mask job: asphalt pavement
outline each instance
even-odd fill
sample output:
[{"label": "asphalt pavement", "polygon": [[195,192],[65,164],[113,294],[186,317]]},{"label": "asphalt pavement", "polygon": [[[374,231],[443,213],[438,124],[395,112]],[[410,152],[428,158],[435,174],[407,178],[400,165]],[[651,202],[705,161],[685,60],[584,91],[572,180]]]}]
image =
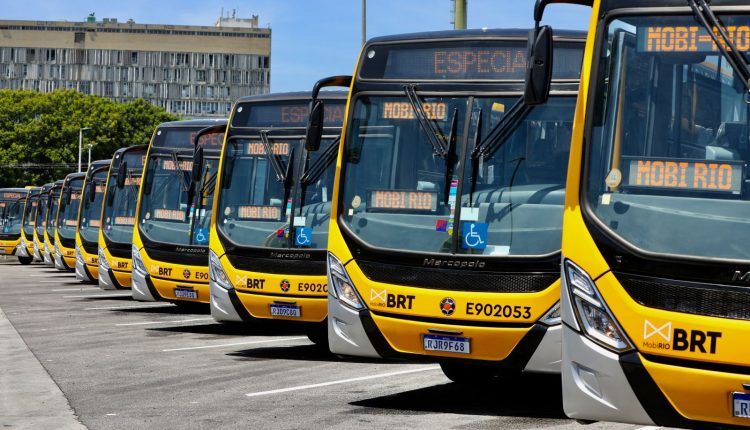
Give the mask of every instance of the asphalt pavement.
[{"label": "asphalt pavement", "polygon": [[609,423],[579,424],[563,416],[559,376],[530,376],[511,385],[467,386],[451,383],[434,364],[341,359],[314,345],[297,328],[274,325],[232,325],[213,322],[206,307],[179,307],[171,304],[133,302],[128,291],[106,291],[76,281],[73,274],[38,264],[22,266],[12,259],[1,259],[0,264],[0,378],[0,425],[4,428],[49,428],[138,429],[310,428],[373,429],[393,428],[520,429],[636,429],[640,427]]}]

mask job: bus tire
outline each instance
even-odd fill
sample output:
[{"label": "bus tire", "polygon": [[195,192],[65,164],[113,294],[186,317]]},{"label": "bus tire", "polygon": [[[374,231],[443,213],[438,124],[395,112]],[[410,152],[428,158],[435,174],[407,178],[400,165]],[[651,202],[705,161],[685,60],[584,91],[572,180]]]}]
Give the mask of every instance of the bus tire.
[{"label": "bus tire", "polygon": [[18,256],[17,258],[22,265],[28,265],[32,263],[33,259],[31,256],[27,257]]}]

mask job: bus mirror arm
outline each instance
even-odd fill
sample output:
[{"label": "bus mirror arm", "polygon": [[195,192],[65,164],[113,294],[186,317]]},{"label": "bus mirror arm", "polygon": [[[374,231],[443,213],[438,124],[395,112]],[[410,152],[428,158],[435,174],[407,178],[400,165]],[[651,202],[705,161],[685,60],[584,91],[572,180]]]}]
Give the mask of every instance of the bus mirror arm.
[{"label": "bus mirror arm", "polygon": [[534,11],[534,19],[537,25],[541,22],[543,17],[544,11],[547,5],[552,4],[571,4],[592,7],[593,5],[593,0],[537,0],[535,4]]},{"label": "bus mirror arm", "polygon": [[305,149],[309,152],[313,152],[319,149],[322,138],[323,128],[325,119],[323,102],[317,98],[321,89],[325,87],[343,87],[350,88],[353,76],[347,75],[341,76],[335,76],[324,78],[316,82],[311,93],[311,99],[309,109],[309,115],[306,128],[305,145]]},{"label": "bus mirror arm", "polygon": [[125,185],[126,180],[127,168],[127,162],[123,161],[122,161],[119,166],[118,168],[116,185],[118,189],[123,189]]}]

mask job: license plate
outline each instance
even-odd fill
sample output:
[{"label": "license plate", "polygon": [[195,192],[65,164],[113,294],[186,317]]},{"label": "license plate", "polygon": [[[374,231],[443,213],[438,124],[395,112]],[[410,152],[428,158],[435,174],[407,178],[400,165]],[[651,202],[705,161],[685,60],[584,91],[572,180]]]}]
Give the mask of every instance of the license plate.
[{"label": "license plate", "polygon": [[466,354],[470,354],[470,338],[453,336],[431,335],[424,334],[423,337],[423,348],[427,351],[433,351],[448,352]]},{"label": "license plate", "polygon": [[750,418],[750,394],[738,392],[732,392],[733,414],[734,417],[745,418]]},{"label": "license plate", "polygon": [[191,288],[175,288],[175,296],[176,298],[180,298],[197,299],[198,297],[197,291]]},{"label": "license plate", "polygon": [[271,316],[282,317],[292,317],[297,318],[301,317],[301,307],[294,305],[283,305],[271,304],[270,307]]}]

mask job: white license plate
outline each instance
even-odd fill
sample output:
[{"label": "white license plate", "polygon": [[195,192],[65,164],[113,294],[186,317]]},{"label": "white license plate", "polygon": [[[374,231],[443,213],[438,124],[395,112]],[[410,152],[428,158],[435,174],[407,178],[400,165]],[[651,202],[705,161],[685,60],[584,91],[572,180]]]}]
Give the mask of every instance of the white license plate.
[{"label": "white license plate", "polygon": [[425,334],[423,337],[423,348],[427,351],[433,351],[448,352],[466,354],[470,354],[470,338],[453,336],[431,335]]},{"label": "white license plate", "polygon": [[736,392],[732,392],[733,414],[734,417],[745,418],[750,418],[750,394],[746,393]]},{"label": "white license plate", "polygon": [[301,317],[301,307],[294,305],[284,305],[270,304],[270,310],[271,316],[282,317],[292,317],[297,318]]},{"label": "white license plate", "polygon": [[198,294],[196,290],[189,288],[175,288],[175,297],[178,298],[198,299]]}]

